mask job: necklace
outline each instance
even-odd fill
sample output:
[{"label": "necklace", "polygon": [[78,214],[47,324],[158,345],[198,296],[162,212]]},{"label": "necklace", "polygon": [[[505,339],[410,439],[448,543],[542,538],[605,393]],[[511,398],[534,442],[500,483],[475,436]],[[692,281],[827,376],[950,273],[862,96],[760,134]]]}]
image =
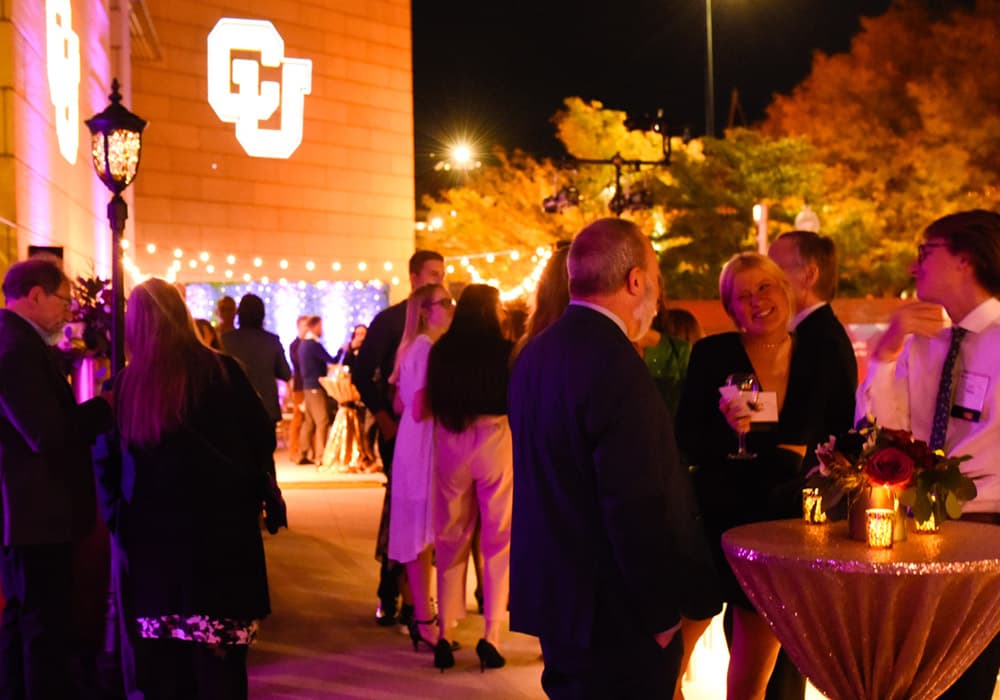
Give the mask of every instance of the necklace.
[{"label": "necklace", "polygon": [[747,348],[776,349],[781,347],[789,341],[791,337],[790,335],[786,335],[783,339],[777,342],[753,342],[755,343],[747,342],[745,344]]}]

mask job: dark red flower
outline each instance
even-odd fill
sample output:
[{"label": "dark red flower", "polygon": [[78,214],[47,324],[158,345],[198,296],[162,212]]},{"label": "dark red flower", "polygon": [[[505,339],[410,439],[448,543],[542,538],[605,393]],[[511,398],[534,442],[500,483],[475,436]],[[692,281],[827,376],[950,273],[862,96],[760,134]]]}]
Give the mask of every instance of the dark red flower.
[{"label": "dark red flower", "polygon": [[902,486],[907,484],[913,476],[915,469],[914,460],[904,451],[895,447],[886,447],[873,453],[866,459],[864,470],[873,485]]}]

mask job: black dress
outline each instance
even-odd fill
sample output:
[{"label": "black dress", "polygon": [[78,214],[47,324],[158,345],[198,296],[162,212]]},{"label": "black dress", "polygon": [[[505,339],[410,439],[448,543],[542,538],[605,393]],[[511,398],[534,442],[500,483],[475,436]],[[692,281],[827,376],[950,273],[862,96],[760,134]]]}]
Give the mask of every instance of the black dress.
[{"label": "black dress", "polygon": [[832,348],[801,345],[794,337],[785,399],[776,424],[755,424],[747,437],[747,449],[757,457],[747,460],[732,460],[727,456],[737,450],[737,434],[728,424],[719,408],[720,390],[730,373],[752,373],[754,369],[736,332],[708,336],[694,344],[676,419],[678,445],[691,467],[696,494],[713,550],[713,557],[723,578],[726,601],[751,607],[731,572],[721,549],[721,533],[737,525],[796,516],[800,510],[801,458],[791,451],[778,448],[778,444],[805,444],[809,452],[833,434],[850,429],[850,419],[845,417],[835,424],[826,417],[834,386],[827,369],[833,363]]}]

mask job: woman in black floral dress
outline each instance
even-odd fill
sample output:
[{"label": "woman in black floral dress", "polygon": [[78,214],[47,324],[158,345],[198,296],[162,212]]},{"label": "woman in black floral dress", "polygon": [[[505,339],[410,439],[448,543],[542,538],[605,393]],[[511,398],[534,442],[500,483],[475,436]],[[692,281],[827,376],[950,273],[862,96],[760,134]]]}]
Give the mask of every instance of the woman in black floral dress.
[{"label": "woman in black floral dress", "polygon": [[128,301],[125,332],[130,362],[115,381],[116,433],[94,451],[105,517],[128,561],[128,578],[123,591],[136,636],[137,683],[147,698],[247,698],[246,662],[248,645],[254,638],[259,620],[270,612],[264,554],[260,530],[261,495],[267,470],[273,468],[274,426],[238,363],[200,343],[184,302],[170,284],[155,277],[135,287]]}]

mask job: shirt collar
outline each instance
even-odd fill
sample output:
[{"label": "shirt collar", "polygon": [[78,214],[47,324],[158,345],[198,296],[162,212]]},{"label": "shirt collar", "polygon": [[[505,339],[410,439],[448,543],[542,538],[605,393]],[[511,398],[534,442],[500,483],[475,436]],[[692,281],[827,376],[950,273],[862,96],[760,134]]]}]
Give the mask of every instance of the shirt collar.
[{"label": "shirt collar", "polygon": [[580,300],[571,300],[569,305],[581,306],[597,312],[605,316],[615,323],[627,338],[628,334],[625,324],[620,317],[608,309],[602,306],[593,303]]},{"label": "shirt collar", "polygon": [[994,297],[990,297],[972,310],[965,317],[955,324],[973,333],[978,333],[999,320],[1000,320],[1000,300]]},{"label": "shirt collar", "polygon": [[824,301],[822,301],[800,311],[794,315],[790,324],[790,329],[793,330],[812,313],[828,303]]},{"label": "shirt collar", "polygon": [[7,309],[16,314],[33,327],[47,345],[50,345],[51,336],[47,333],[37,324],[29,318],[13,309]]}]

